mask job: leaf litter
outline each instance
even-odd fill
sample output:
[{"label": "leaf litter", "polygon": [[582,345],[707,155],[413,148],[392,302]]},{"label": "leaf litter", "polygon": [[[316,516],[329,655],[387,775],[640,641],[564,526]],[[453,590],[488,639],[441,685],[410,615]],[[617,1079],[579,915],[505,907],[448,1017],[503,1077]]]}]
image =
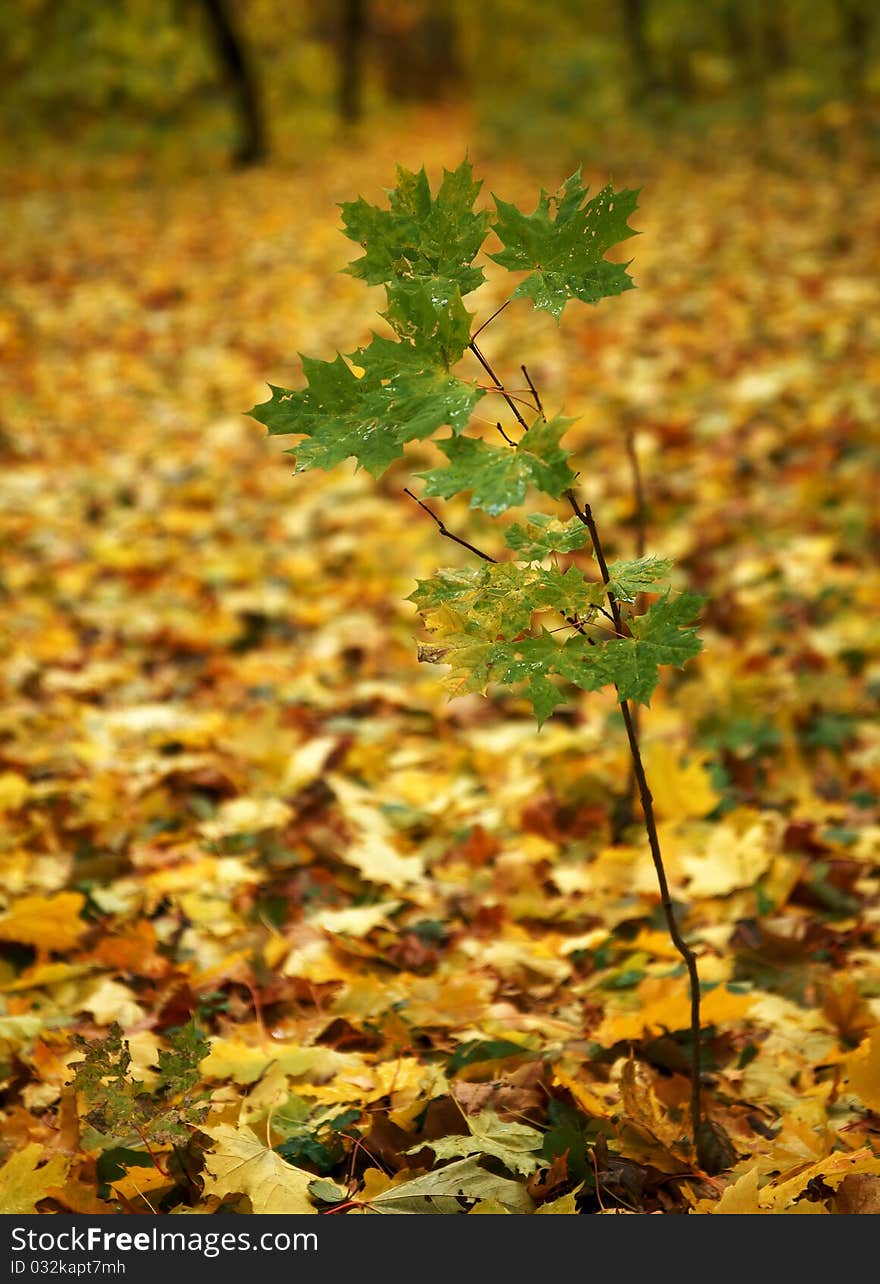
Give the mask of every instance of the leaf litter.
[{"label": "leaf litter", "polygon": [[[807,150],[776,166],[737,151],[722,164],[634,157],[625,180],[643,186],[632,292],[563,329],[515,303],[507,339],[483,336],[494,364],[508,369],[526,351],[533,377],[575,415],[581,481],[618,536],[608,555],[633,566],[638,533],[625,435],[632,433],[646,483],[648,553],[677,561],[685,586],[705,594],[703,655],[657,693],[642,728],[674,893],[704,976],[704,1085],[720,1153],[715,1175],[700,1170],[687,1126],[687,985],[662,929],[649,856],[625,799],[626,750],[610,698],[585,693],[537,733],[523,702],[494,693],[445,699],[431,667],[417,663],[412,588],[437,565],[437,530],[400,493],[415,471],[441,463],[434,447],[411,446],[377,484],[349,466],[292,482],[289,462],[240,411],[264,395],[263,374],[296,383],[295,352],[367,341],[374,318],[361,284],[339,274],[348,250],[328,211],[404,159],[436,171],[465,150],[446,118],[435,134],[395,135],[354,157],[331,153],[316,172],[192,177],[173,192],[116,179],[69,193],[53,180],[25,181],[3,247],[2,597],[0,1040],[3,1086],[0,1212],[27,1212],[838,1213],[876,1211],[880,1181],[880,962],[876,876],[880,861],[876,516],[871,476],[877,409],[877,187],[857,149],[831,159]],[[486,160],[491,189],[515,198],[535,185],[510,163]],[[488,262],[477,321],[502,303]],[[513,540],[551,538],[519,512]],[[480,522],[458,499],[443,507],[445,521]],[[443,549],[449,561],[471,573],[466,551]]]}]

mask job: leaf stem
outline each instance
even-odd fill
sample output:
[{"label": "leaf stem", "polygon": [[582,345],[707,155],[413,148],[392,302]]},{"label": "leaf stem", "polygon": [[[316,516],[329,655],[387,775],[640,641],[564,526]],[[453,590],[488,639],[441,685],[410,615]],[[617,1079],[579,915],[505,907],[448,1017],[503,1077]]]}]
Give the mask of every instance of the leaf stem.
[{"label": "leaf stem", "polygon": [[530,376],[526,366],[522,363],[521,369],[534,399],[535,405],[542,418],[546,420],[546,416],[543,407],[540,396],[535,385]]}]

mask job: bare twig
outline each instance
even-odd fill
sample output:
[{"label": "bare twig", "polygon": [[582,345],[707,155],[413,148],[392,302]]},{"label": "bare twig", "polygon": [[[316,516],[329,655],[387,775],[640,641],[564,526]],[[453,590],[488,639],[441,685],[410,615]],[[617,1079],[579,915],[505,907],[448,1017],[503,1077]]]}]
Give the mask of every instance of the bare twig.
[{"label": "bare twig", "polygon": [[496,422],[497,429],[505,441],[511,446],[515,448],[516,444],[508,435],[504,429],[500,421]]},{"label": "bare twig", "polygon": [[465,548],[487,562],[497,564],[498,560],[469,542],[449,531],[439,516],[412,492],[408,488],[404,488],[404,493],[429,515],[437,526],[440,534]]},{"label": "bare twig", "polygon": [[543,418],[546,419],[540,396],[525,365],[521,364],[521,369],[534,399],[536,408]]},{"label": "bare twig", "polygon": [[481,324],[470,338],[471,345],[480,333],[502,312],[507,308],[512,300],[508,299],[498,308],[492,313],[488,319]]}]

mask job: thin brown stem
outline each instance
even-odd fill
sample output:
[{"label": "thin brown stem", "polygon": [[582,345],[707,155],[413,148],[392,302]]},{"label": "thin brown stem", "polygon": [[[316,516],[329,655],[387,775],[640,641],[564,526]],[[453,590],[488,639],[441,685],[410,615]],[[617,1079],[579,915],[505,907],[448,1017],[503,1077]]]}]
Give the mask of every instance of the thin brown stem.
[{"label": "thin brown stem", "polygon": [[[618,689],[618,696],[651,853],[661,897],[662,906],[670,938],[684,961],[688,973],[690,990],[691,1072],[690,1112],[695,1146],[699,1144],[701,1128],[700,1050],[701,1046],[700,987],[696,956],[683,939],[676,920],[661,850],[651,794],[644,768],[637,729],[629,702],[620,698]],[[580,505],[570,489],[565,495],[575,513],[588,529],[594,553],[603,582],[607,587],[610,579],[600,536],[589,504]],[[618,603],[613,593],[607,589],[607,598],[617,632],[623,634],[623,623]]]},{"label": "thin brown stem", "polygon": [[536,408],[543,418],[546,419],[540,396],[535,385],[532,380],[524,363],[521,368],[523,374],[534,399]]},{"label": "thin brown stem", "polygon": [[428,506],[406,487],[404,493],[429,515],[437,526],[440,534],[465,548],[487,562],[497,564],[498,560],[452,532],[448,530],[440,517]]},{"label": "thin brown stem", "polygon": [[511,446],[515,448],[516,444],[508,435],[504,429],[500,421],[496,422],[497,429],[505,441]]},{"label": "thin brown stem", "polygon": [[484,329],[508,307],[512,300],[508,299],[490,315],[490,317],[479,326],[470,339],[471,344]]},{"label": "thin brown stem", "polygon": [[629,702],[621,700],[620,706],[628,741],[653,862],[660,891],[663,910],[671,940],[684,961],[688,973],[690,994],[691,1073],[690,1111],[695,1146],[699,1144],[701,1117],[700,1056],[701,1047],[700,984],[696,956],[684,940],[676,921],[661,850],[653,807],[653,798],[647,780],[641,755],[637,728],[634,724]]},{"label": "thin brown stem", "polygon": [[518,422],[524,430],[528,431],[528,425],[523,417],[514,400],[506,390],[504,384],[499,378],[490,364],[472,338],[469,347],[493,382],[497,391],[501,393]]},{"label": "thin brown stem", "polygon": [[[647,528],[647,510],[644,486],[634,431],[630,426],[626,432],[625,443],[630,466],[634,503],[635,535],[636,555],[640,558],[645,555]],[[634,800],[637,788],[634,768],[631,764],[625,797],[622,802],[618,818],[618,824],[621,834],[633,820]],[[644,609],[644,594],[638,594],[635,603],[635,614],[640,615]],[[637,705],[633,710],[633,720],[637,736],[639,732],[639,711]]]},{"label": "thin brown stem", "polygon": [[141,1141],[155,1169],[164,1177],[168,1177],[168,1172],[163,1166],[159,1158],[152,1148],[145,1132],[139,1125],[133,1124],[133,1130],[137,1135]]}]

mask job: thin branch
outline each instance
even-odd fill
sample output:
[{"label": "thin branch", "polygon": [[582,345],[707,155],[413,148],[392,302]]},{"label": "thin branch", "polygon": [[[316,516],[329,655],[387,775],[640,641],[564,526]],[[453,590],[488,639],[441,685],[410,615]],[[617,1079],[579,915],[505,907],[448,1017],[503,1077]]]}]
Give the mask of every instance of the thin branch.
[{"label": "thin branch", "polygon": [[540,396],[535,385],[532,380],[524,363],[521,368],[523,374],[534,399],[536,408],[543,418],[546,420],[546,416],[542,405]]},{"label": "thin branch", "polygon": [[528,432],[528,425],[522,415],[514,401],[505,389],[503,382],[500,380],[492,367],[476,344],[473,339],[469,342],[469,347],[494,383],[495,387],[504,398],[519,424]]},{"label": "thin branch", "polygon": [[502,312],[509,306],[511,299],[509,299],[504,303],[484,322],[480,325],[471,337],[470,341],[471,345],[480,333]]},{"label": "thin branch", "polygon": [[505,431],[500,421],[496,422],[496,428],[507,443],[511,446],[515,448],[516,444],[508,435]]},{"label": "thin branch", "polygon": [[487,562],[497,564],[498,560],[462,538],[449,531],[439,516],[413,493],[407,487],[402,491],[430,516],[437,526],[440,534],[465,548]]},{"label": "thin branch", "polygon": [[[634,774],[642,807],[648,840],[661,897],[662,906],[671,940],[684,961],[688,973],[691,1005],[691,1116],[695,1148],[699,1143],[701,1128],[700,1062],[700,987],[696,956],[683,939],[676,920],[661,850],[653,806],[653,798],[647,780],[641,755],[638,733],[629,702],[621,699],[618,689],[618,697],[630,751]],[[588,529],[594,553],[604,584],[608,586],[610,578],[598,530],[589,504],[579,505],[573,491],[569,490],[565,494],[575,513]],[[607,598],[618,634],[623,632],[623,623],[618,603],[613,593],[606,586]]]}]

